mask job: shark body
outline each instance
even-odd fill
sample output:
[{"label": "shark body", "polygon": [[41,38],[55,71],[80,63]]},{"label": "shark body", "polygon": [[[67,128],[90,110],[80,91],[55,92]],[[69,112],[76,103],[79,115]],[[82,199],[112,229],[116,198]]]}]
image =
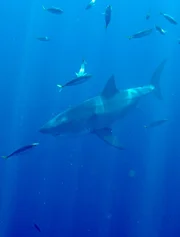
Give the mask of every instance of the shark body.
[{"label": "shark body", "polygon": [[138,103],[139,99],[152,92],[160,99],[162,99],[159,83],[160,79],[166,60],[164,60],[157,68],[152,77],[150,84],[140,87],[132,88],[124,90],[118,90],[116,86],[114,76],[111,76],[100,95],[87,100],[78,105],[73,108],[68,109],[60,113],[45,124],[40,130],[41,134],[42,133],[50,134],[54,136],[71,135],[86,133],[91,133],[95,134],[109,144],[120,149],[124,149],[120,143],[118,138],[114,136],[111,129],[111,125],[118,120],[123,117]]}]

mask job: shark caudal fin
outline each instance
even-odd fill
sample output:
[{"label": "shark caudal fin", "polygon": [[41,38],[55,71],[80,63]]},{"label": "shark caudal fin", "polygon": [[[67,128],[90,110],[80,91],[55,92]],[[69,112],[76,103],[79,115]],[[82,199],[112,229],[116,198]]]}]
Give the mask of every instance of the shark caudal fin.
[{"label": "shark caudal fin", "polygon": [[151,85],[153,85],[155,87],[154,92],[155,96],[159,99],[161,100],[163,99],[159,83],[160,83],[160,78],[166,62],[167,61],[166,59],[161,62],[161,63],[156,69],[152,76],[151,81]]}]

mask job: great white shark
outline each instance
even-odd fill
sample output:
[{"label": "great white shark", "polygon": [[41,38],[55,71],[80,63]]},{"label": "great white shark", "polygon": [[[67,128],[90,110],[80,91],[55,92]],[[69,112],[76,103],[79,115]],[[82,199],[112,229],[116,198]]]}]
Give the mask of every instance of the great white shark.
[{"label": "great white shark", "polygon": [[118,90],[116,86],[115,81],[114,75],[111,76],[107,82],[101,94],[97,96],[84,101],[80,104],[72,108],[70,108],[60,113],[49,121],[43,126],[40,128],[40,132],[46,134],[50,134],[54,136],[71,135],[86,133],[90,133],[95,134],[100,138],[109,144],[117,148],[122,149],[123,148],[117,137],[113,135],[111,127],[113,123],[126,115],[131,109],[137,105],[138,101],[146,95],[153,92],[158,99],[162,99],[162,96],[159,84],[161,75],[166,62],[164,59],[156,69],[152,76],[150,83],[147,85],[139,87],[131,88],[123,90]]}]

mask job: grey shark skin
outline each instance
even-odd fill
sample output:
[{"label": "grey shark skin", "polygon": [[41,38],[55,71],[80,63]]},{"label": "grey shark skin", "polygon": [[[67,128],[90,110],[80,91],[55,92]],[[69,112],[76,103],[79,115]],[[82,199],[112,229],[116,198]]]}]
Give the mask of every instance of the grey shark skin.
[{"label": "grey shark skin", "polygon": [[119,149],[123,149],[117,137],[112,134],[111,125],[116,121],[123,117],[138,103],[139,99],[152,92],[156,95],[157,98],[162,99],[159,83],[160,79],[166,60],[164,60],[157,68],[152,77],[150,84],[140,87],[132,88],[124,90],[119,90],[116,88],[114,76],[109,79],[102,92],[101,95],[94,97],[85,101],[73,108],[70,108],[59,114],[46,123],[40,130],[40,132],[46,134],[50,134],[54,136],[71,135],[86,133],[91,133],[95,134],[100,138],[109,144]]}]

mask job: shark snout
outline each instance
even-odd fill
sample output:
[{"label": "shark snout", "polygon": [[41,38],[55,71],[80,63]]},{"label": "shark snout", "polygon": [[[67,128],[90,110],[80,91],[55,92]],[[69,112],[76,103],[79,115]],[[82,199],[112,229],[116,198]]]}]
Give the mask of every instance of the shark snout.
[{"label": "shark snout", "polygon": [[39,132],[46,134],[49,133],[49,128],[46,126],[42,126],[39,130]]},{"label": "shark snout", "polygon": [[39,130],[39,132],[45,134],[49,134],[56,135],[57,133],[56,127],[54,127],[52,121],[50,121],[48,122],[42,126]]}]

